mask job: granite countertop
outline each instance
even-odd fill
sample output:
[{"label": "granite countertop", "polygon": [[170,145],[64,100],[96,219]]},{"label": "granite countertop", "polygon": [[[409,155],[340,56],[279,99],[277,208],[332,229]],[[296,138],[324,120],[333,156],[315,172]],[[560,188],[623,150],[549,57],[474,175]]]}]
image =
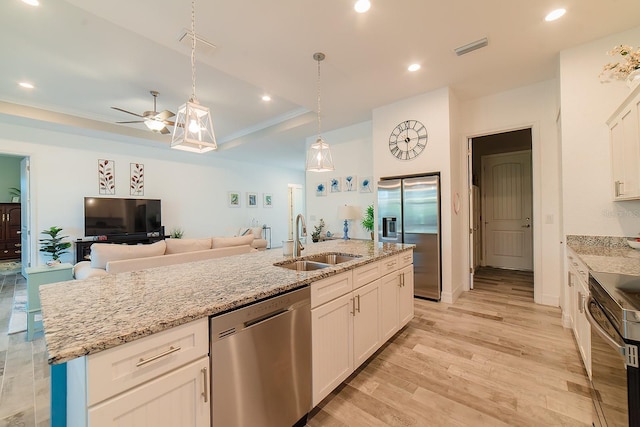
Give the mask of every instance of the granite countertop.
[{"label": "granite countertop", "polygon": [[302,256],[330,252],[361,255],[358,259],[315,271],[299,272],[275,266],[274,263],[288,260],[282,254],[282,250],[276,249],[209,260],[45,285],[40,287],[40,292],[44,331],[49,364],[57,364],[114,347],[191,321],[228,311],[287,291],[306,286],[315,281],[413,248],[416,245],[380,243],[354,240],[344,241],[332,241],[306,244]]},{"label": "granite countertop", "polygon": [[613,273],[619,273],[640,276],[640,251],[629,247],[625,237],[583,236],[567,236],[567,246],[576,253],[591,271]]}]

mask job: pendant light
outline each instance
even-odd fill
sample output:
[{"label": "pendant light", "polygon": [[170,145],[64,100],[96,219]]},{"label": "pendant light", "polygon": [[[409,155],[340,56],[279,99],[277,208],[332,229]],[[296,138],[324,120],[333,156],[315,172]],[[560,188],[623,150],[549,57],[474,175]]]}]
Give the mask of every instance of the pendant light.
[{"label": "pendant light", "polygon": [[307,154],[306,169],[308,171],[319,172],[332,171],[334,170],[334,166],[329,145],[321,138],[321,118],[320,95],[320,62],[325,59],[325,54],[320,52],[313,54],[313,59],[317,61],[318,67],[317,100],[318,132],[317,140],[310,146]]},{"label": "pendant light", "polygon": [[209,108],[200,105],[195,94],[195,50],[196,44],[195,21],[195,0],[192,0],[191,17],[191,37],[192,41],[191,48],[192,93],[190,99],[178,109],[171,145],[172,148],[193,152],[202,153],[217,149],[217,146],[210,113]]}]

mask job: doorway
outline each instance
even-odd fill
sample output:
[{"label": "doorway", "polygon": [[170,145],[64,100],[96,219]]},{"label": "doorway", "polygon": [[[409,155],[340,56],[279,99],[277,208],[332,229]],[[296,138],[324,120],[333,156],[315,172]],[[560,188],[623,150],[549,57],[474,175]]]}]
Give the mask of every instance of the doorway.
[{"label": "doorway", "polygon": [[3,251],[0,255],[0,261],[18,262],[24,276],[25,269],[30,266],[30,214],[29,179],[30,175],[29,156],[0,153],[0,202],[3,210],[2,223],[0,227],[0,243]]},{"label": "doorway", "polygon": [[528,271],[533,271],[533,222],[532,209],[533,205],[532,182],[532,128],[518,130],[471,138],[469,140],[469,169],[470,183],[469,202],[471,219],[469,253],[472,290],[475,271],[484,267]]}]

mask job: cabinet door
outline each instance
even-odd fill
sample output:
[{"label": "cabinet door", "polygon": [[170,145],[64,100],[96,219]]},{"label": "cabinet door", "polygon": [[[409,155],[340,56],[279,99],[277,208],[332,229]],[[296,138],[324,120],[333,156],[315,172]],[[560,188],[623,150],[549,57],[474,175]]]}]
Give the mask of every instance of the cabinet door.
[{"label": "cabinet door", "polygon": [[6,210],[7,236],[5,237],[9,240],[15,240],[20,241],[21,227],[21,205],[15,205],[13,206],[9,206]]},{"label": "cabinet door", "polygon": [[399,300],[400,277],[396,272],[385,276],[379,280],[380,294],[380,314],[381,336],[382,342],[385,342],[393,336],[399,329]]},{"label": "cabinet door", "polygon": [[353,372],[353,304],[352,293],[343,296],[311,310],[312,322],[312,358],[313,406],[315,406]]},{"label": "cabinet door", "polygon": [[400,270],[400,285],[398,288],[399,321],[398,330],[409,323],[414,316],[414,269],[412,264]]},{"label": "cabinet door", "polygon": [[380,329],[379,306],[380,300],[379,281],[375,281],[353,292],[353,297],[355,304],[355,315],[353,318],[354,350],[354,367],[359,366],[380,347]]},{"label": "cabinet door", "polygon": [[640,165],[638,161],[640,154],[640,141],[639,116],[640,92],[636,89],[614,114],[608,122],[610,130],[610,138],[614,200],[640,199]]},{"label": "cabinet door", "polygon": [[108,400],[89,409],[89,424],[93,427],[110,426],[131,427],[186,426],[201,427],[210,427],[210,398],[209,358],[205,356],[197,361],[175,370]]},{"label": "cabinet door", "polygon": [[590,359],[591,347],[590,342],[591,334],[590,325],[586,317],[585,310],[585,302],[588,295],[588,289],[587,284],[582,280],[580,279],[575,281],[576,295],[576,300],[575,302],[577,306],[574,330],[577,344],[581,354],[584,365],[590,379],[591,377],[591,364]]}]

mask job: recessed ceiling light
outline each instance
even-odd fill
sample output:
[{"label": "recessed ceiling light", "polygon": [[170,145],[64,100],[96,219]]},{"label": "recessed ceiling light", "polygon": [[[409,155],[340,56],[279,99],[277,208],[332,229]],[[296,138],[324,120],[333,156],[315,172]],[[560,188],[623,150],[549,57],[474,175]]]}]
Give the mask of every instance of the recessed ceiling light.
[{"label": "recessed ceiling light", "polygon": [[271,101],[271,97],[269,95],[265,94],[266,95],[263,95],[261,99],[266,102]]},{"label": "recessed ceiling light", "polygon": [[414,63],[415,64],[411,64],[408,68],[408,71],[413,72],[419,70],[421,68],[420,64]]},{"label": "recessed ceiling light", "polygon": [[549,22],[554,21],[558,19],[563,16],[566,12],[566,9],[561,8],[555,10],[551,12],[545,17],[545,21]]},{"label": "recessed ceiling light", "polygon": [[32,83],[24,81],[22,82],[17,83],[23,88],[29,89],[33,89],[35,87]]},{"label": "recessed ceiling light", "polygon": [[39,4],[40,4],[38,0],[21,0],[26,4],[27,4],[31,6],[39,6]]},{"label": "recessed ceiling light", "polygon": [[354,9],[359,13],[363,13],[367,12],[370,8],[371,4],[369,0],[359,0],[354,4]]}]

